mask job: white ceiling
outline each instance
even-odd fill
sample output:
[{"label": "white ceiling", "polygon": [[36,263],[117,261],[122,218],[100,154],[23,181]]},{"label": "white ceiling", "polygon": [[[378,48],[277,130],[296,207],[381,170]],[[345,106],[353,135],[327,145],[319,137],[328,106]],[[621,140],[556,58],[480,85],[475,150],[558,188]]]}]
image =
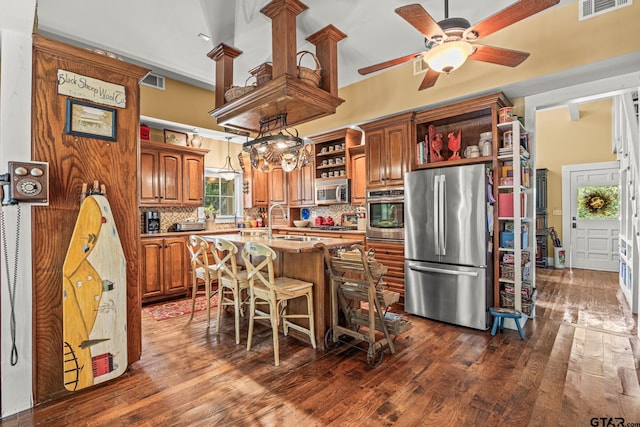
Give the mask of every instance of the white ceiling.
[{"label": "white ceiling", "polygon": [[[78,0],[38,0],[39,33],[63,40],[109,51],[127,60],[149,67],[156,73],[203,87],[213,88],[215,77],[215,64],[207,55],[221,41],[244,52],[234,62],[234,84],[243,84],[249,70],[260,64],[271,60],[271,20],[259,12],[270,0],[112,0],[105,2]],[[338,44],[338,77],[339,88],[367,77],[357,73],[357,69],[424,50],[424,40],[420,33],[394,12],[397,7],[416,2],[416,0],[301,0],[309,7],[297,17],[297,50],[314,50],[314,46],[306,42],[305,38],[331,23],[348,36]],[[514,0],[450,0],[449,5],[449,17],[463,17],[474,24],[515,2]],[[424,0],[419,2],[437,21],[445,18],[444,5],[446,0]],[[201,32],[213,38],[208,42],[196,37]],[[560,4],[568,3],[573,0],[561,0]]]}]

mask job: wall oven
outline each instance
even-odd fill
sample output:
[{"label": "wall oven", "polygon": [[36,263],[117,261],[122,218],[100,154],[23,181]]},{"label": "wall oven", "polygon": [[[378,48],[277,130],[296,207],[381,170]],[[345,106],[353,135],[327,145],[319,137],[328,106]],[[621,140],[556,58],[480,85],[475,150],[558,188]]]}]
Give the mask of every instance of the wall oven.
[{"label": "wall oven", "polygon": [[404,187],[392,187],[385,189],[372,189],[367,191],[367,217],[366,236],[368,240],[389,241],[394,241],[399,243],[404,241]]}]

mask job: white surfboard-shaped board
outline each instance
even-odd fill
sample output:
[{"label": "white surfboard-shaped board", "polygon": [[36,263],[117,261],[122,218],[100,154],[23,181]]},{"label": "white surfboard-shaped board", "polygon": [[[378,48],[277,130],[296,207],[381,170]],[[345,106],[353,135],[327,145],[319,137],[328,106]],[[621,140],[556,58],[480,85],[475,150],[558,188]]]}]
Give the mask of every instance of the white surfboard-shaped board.
[{"label": "white surfboard-shaped board", "polygon": [[92,195],[85,198],[81,206],[63,267],[63,295],[64,383],[67,390],[76,391],[117,377],[126,371],[127,364],[127,330],[126,317],[127,305],[126,260],[108,201],[103,195]]}]

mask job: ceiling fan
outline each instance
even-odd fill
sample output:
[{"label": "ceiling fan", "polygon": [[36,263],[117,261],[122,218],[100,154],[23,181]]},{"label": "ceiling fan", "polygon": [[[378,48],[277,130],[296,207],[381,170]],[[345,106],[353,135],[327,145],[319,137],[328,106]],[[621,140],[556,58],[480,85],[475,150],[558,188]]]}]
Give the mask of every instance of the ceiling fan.
[{"label": "ceiling fan", "polygon": [[418,90],[422,90],[433,86],[442,72],[448,74],[463,64],[467,58],[478,61],[513,67],[518,65],[528,58],[530,53],[491,46],[475,44],[479,39],[495,32],[557,4],[560,0],[521,0],[472,26],[465,18],[448,18],[448,0],[445,0],[445,19],[437,23],[426,10],[419,4],[412,4],[396,8],[395,12],[420,32],[425,38],[425,51],[415,53],[359,69],[358,72],[363,75],[408,62],[422,56],[429,67]]}]

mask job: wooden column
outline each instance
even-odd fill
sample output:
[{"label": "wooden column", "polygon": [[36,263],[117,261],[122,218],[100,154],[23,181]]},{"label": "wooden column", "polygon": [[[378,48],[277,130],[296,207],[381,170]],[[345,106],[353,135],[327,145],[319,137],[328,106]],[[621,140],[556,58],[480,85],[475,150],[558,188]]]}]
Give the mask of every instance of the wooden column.
[{"label": "wooden column", "polygon": [[297,0],[274,0],[261,9],[261,13],[272,19],[272,47],[273,79],[285,74],[292,76],[297,76],[297,66],[296,55],[297,51],[296,40],[296,16],[309,7]]},{"label": "wooden column", "polygon": [[225,102],[224,94],[233,84],[233,60],[243,52],[223,43],[221,43],[207,54],[208,57],[215,61],[216,65],[215,78],[215,107],[217,108],[222,106]]},{"label": "wooden column", "polygon": [[338,88],[338,80],[337,65],[338,61],[337,54],[337,42],[347,37],[347,36],[331,24],[318,31],[305,39],[316,46],[316,55],[322,67],[322,78],[320,87],[335,96],[337,96]]}]

